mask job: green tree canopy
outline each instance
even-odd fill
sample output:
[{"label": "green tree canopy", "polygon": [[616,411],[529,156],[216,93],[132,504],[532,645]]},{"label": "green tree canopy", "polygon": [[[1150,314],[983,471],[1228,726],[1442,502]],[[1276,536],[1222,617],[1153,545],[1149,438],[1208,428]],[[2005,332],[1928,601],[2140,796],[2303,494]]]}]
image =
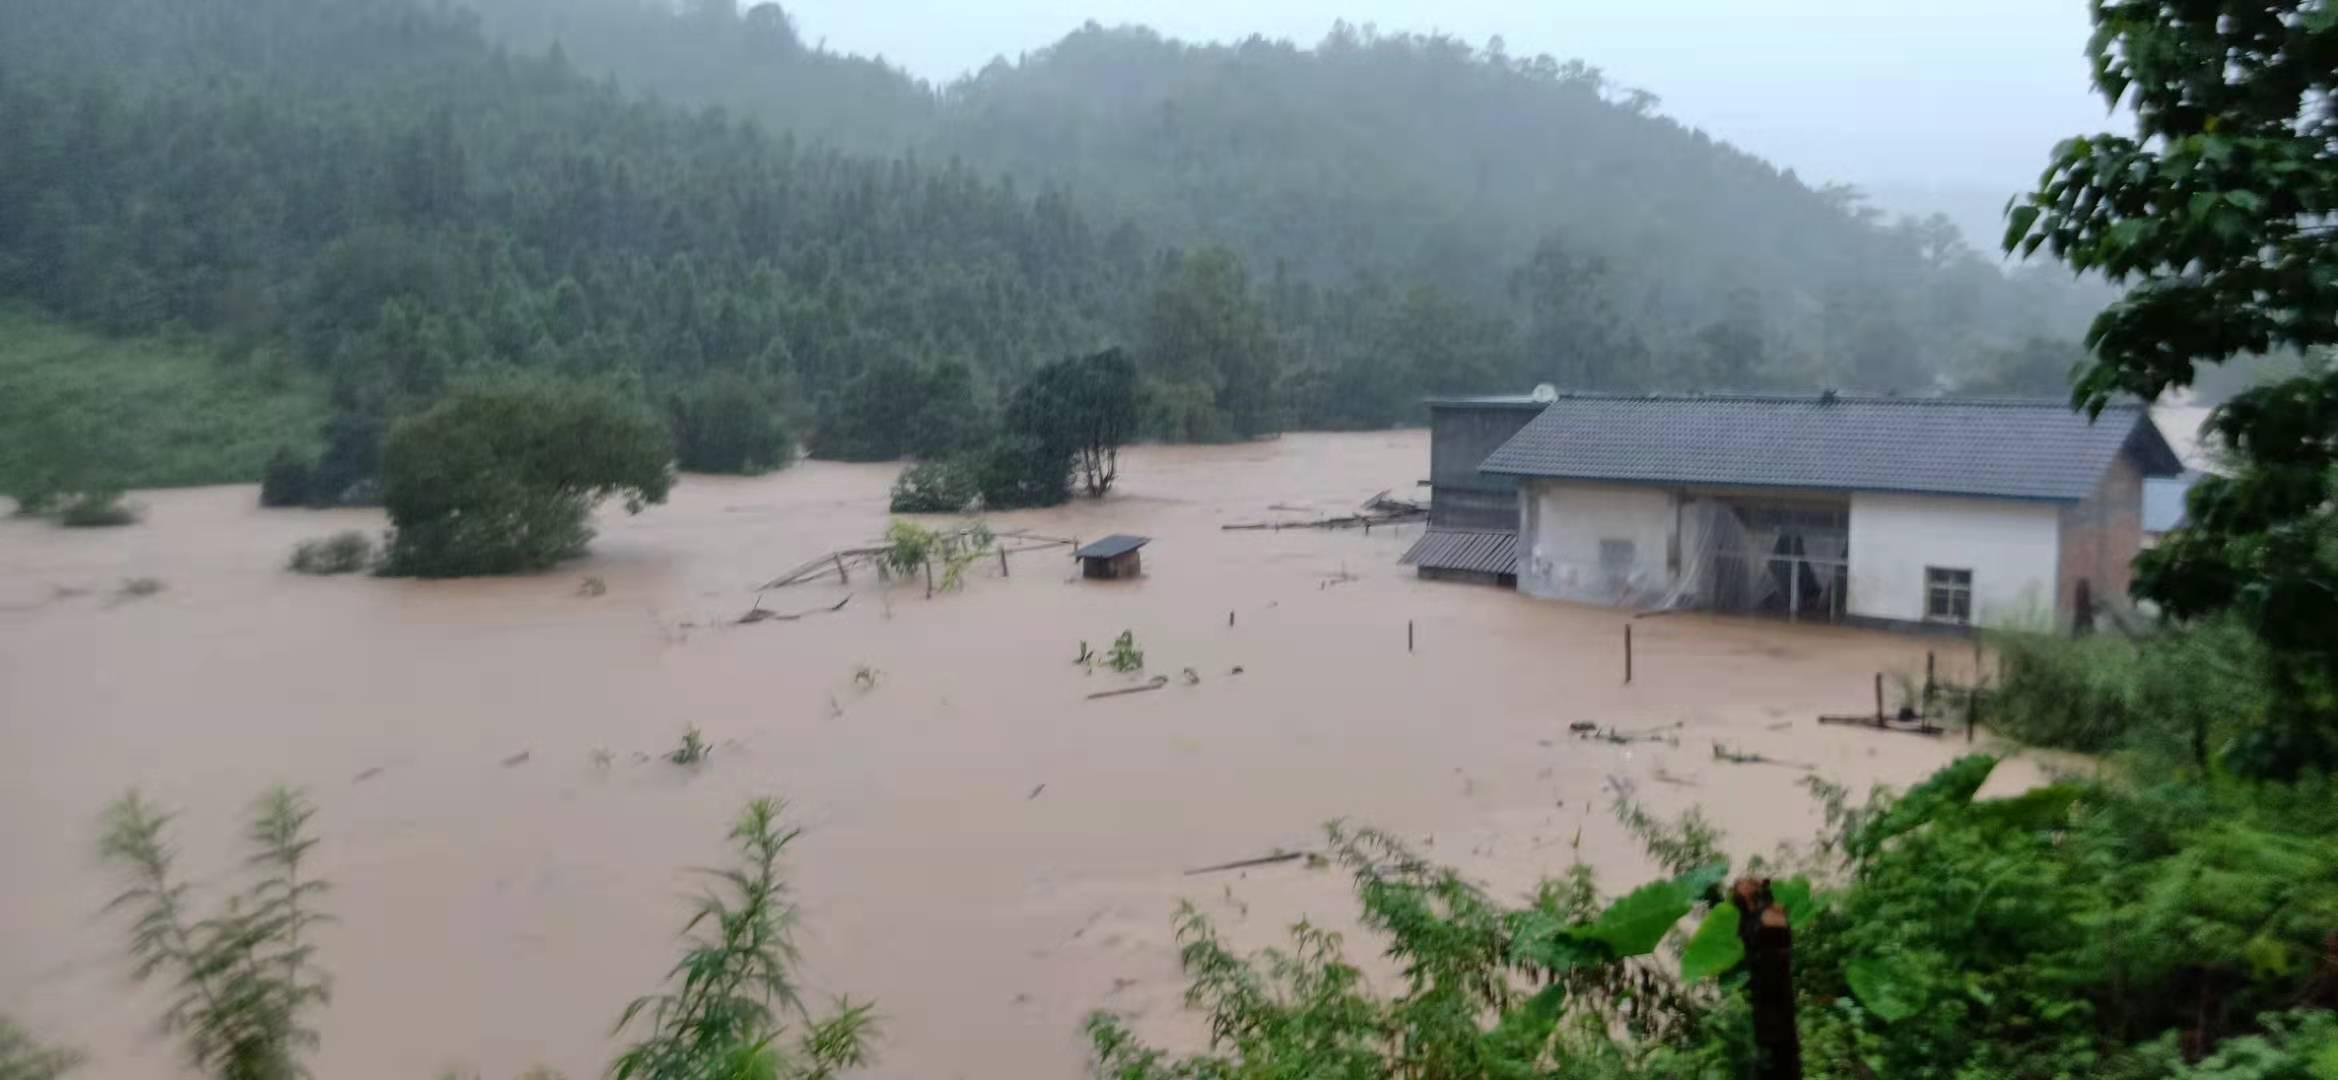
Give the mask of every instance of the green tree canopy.
[{"label": "green tree canopy", "polygon": [[460,386],[433,408],[395,424],[383,446],[383,493],[393,530],[385,556],[385,572],[397,575],[440,577],[517,573],[544,569],[582,552],[592,536],[588,516],[602,500],[621,496],[629,514],[665,499],[672,483],[672,449],[666,427],[644,408],[605,388],[532,379]]},{"label": "green tree canopy", "polygon": [[1039,369],[1017,390],[1004,418],[1009,431],[1028,436],[1045,447],[1061,449],[1071,459],[1084,491],[1091,496],[1105,495],[1117,478],[1118,449],[1135,435],[1140,418],[1139,384],[1134,363],[1122,350],[1112,349],[1094,355],[1060,360]]},{"label": "green tree canopy", "polygon": [[[2094,357],[2077,382],[2075,401],[2095,411],[2123,394],[2149,399],[2192,382],[2200,366],[2283,349],[2308,351],[2338,346],[2338,246],[2332,245],[2332,214],[2338,212],[2338,110],[2338,9],[2317,0],[2094,0],[2093,77],[2107,101],[2133,109],[2136,132],[2076,137],[2059,146],[2038,190],[2010,208],[2006,245],[2025,254],[2044,249],[2076,269],[2099,271],[2134,287],[2096,319],[2088,338]],[[2237,472],[2204,479],[2191,492],[2187,527],[2138,559],[2137,591],[2180,618],[2233,610],[2266,642],[2279,715],[2241,754],[2251,767],[2284,773],[2338,762],[2338,574],[2338,373],[2323,369],[2247,390],[2215,410],[2206,431],[2237,455]]]}]

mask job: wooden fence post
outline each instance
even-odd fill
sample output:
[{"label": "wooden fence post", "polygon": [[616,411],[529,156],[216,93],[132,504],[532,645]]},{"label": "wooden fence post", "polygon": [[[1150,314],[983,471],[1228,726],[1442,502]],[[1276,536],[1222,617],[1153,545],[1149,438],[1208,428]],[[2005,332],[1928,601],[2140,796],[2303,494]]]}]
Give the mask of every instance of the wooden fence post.
[{"label": "wooden fence post", "polygon": [[1922,696],[1922,713],[1926,718],[1931,715],[1936,693],[1936,652],[1928,650],[1926,676]]},{"label": "wooden fence post", "polygon": [[1623,666],[1624,684],[1628,685],[1632,682],[1633,674],[1633,658],[1632,625],[1627,621],[1623,629],[1624,662]]},{"label": "wooden fence post", "polygon": [[934,583],[932,562],[929,558],[925,563],[926,589],[926,597],[930,600],[934,591]]},{"label": "wooden fence post", "polygon": [[1011,577],[1008,562],[1008,555],[1007,550],[1002,544],[998,549],[998,553],[1002,578]]},{"label": "wooden fence post", "polygon": [[1407,628],[1407,643],[1408,655],[1414,651],[1415,639],[1414,621],[1408,619]]},{"label": "wooden fence post", "polygon": [[1879,722],[1883,721],[1886,717],[1884,706],[1883,673],[1877,672],[1874,677],[1874,690],[1875,716]]}]

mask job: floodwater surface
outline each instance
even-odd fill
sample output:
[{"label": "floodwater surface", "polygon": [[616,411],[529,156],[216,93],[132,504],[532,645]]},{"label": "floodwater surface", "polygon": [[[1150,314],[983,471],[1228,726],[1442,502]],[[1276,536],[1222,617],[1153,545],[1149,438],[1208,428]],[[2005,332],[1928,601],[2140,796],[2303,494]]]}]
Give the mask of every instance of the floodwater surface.
[{"label": "floodwater surface", "polygon": [[[334,982],[315,1071],[334,1080],[412,1080],[452,1068],[502,1078],[542,1064],[580,1080],[601,1074],[623,1004],[655,988],[673,961],[695,867],[722,864],[729,821],[754,796],[779,795],[804,833],[791,850],[807,997],[873,1000],[883,1022],[875,1077],[1071,1078],[1085,1074],[1080,1019],[1095,1008],[1133,1015],[1148,1036],[1191,1047],[1201,1029],[1183,1010],[1171,915],[1188,898],[1245,948],[1274,944],[1298,917],[1353,927],[1346,875],[1293,862],[1202,876],[1185,871],[1283,850],[1321,849],[1323,823],[1338,817],[1390,829],[1509,897],[1579,856],[1620,889],[1651,869],[1607,809],[1614,780],[1666,813],[1702,804],[1741,856],[1810,835],[1818,819],[1796,768],[1717,762],[1711,745],[1804,763],[1852,787],[1917,780],[1964,745],[1815,724],[1818,713],[1870,710],[1874,673],[1920,671],[1928,647],[1960,678],[1973,661],[1965,644],[1854,630],[1683,615],[1652,619],[1415,578],[1396,560],[1420,529],[1223,531],[1224,524],[1348,513],[1382,489],[1409,496],[1428,467],[1424,432],[1291,436],[1246,446],[1132,448],[1110,499],[990,518],[993,528],[1063,536],[1150,535],[1142,581],[1083,582],[1061,548],[977,564],[956,593],[854,575],[767,592],[763,606],[808,617],[735,626],[763,582],[825,552],[878,538],[894,467],[811,463],[752,480],[687,477],[668,504],[632,518],[609,510],[590,556],[540,577],[444,582],[299,577],[282,568],[295,541],[383,523],[370,511],[261,511],[249,486],[144,493],[145,524],[107,531],[0,522],[0,1013],[91,1054],[90,1075],[135,1080],[182,1076],[177,1052],[154,1030],[162,993],[132,987],[122,918],[102,912],[119,883],[94,857],[99,810],[130,787],[173,809],[181,866],[209,901],[231,883],[248,803],[276,782],[309,792],[333,922],[316,939]],[[1088,694],[1140,682],[1073,662],[1130,630],[1166,689],[1098,700]],[[1621,746],[1569,737],[1579,720],[1632,731],[1680,723],[1677,743]],[[694,770],[662,758],[695,725],[716,750]],[[1621,637],[1635,634],[1635,678],[1623,684]]]}]

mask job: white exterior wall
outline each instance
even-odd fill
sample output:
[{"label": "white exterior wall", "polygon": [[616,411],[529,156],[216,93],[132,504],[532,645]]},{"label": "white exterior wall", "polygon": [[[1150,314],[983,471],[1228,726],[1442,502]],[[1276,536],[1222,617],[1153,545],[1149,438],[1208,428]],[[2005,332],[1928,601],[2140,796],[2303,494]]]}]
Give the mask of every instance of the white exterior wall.
[{"label": "white exterior wall", "polygon": [[[1521,487],[1520,590],[1533,596],[1600,602],[1634,602],[1661,594],[1669,588],[1668,553],[1676,520],[1675,501],[1670,492],[1654,488],[1531,479]],[[1602,540],[1628,540],[1634,547],[1634,564],[1620,583],[1602,564]]]},{"label": "white exterior wall", "polygon": [[1867,493],[1853,494],[1849,524],[1849,611],[1852,615],[1920,622],[1926,615],[1926,567],[1969,569],[1973,575],[1973,617],[1979,626],[2026,622],[2052,616],[2058,571],[2060,503]]}]

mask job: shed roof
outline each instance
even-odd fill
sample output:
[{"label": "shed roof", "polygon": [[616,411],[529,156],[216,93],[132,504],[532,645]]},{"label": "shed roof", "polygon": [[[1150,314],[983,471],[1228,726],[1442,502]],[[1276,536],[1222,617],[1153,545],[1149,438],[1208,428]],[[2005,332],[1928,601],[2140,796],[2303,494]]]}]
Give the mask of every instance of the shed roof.
[{"label": "shed roof", "polygon": [[1114,534],[1079,548],[1073,555],[1078,558],[1112,558],[1132,552],[1149,543],[1150,538],[1127,534]]},{"label": "shed roof", "polygon": [[1496,474],[1627,482],[1894,492],[2073,501],[2088,497],[2119,454],[2132,451],[2146,476],[2176,475],[2183,466],[2140,405],[2112,405],[2093,421],[2056,400],[1736,395],[1638,395],[1578,393],[1563,395],[1488,458],[1480,470]]},{"label": "shed roof", "polygon": [[1511,531],[1431,528],[1406,553],[1399,562],[1430,569],[1495,574],[1517,574],[1516,533]]}]

